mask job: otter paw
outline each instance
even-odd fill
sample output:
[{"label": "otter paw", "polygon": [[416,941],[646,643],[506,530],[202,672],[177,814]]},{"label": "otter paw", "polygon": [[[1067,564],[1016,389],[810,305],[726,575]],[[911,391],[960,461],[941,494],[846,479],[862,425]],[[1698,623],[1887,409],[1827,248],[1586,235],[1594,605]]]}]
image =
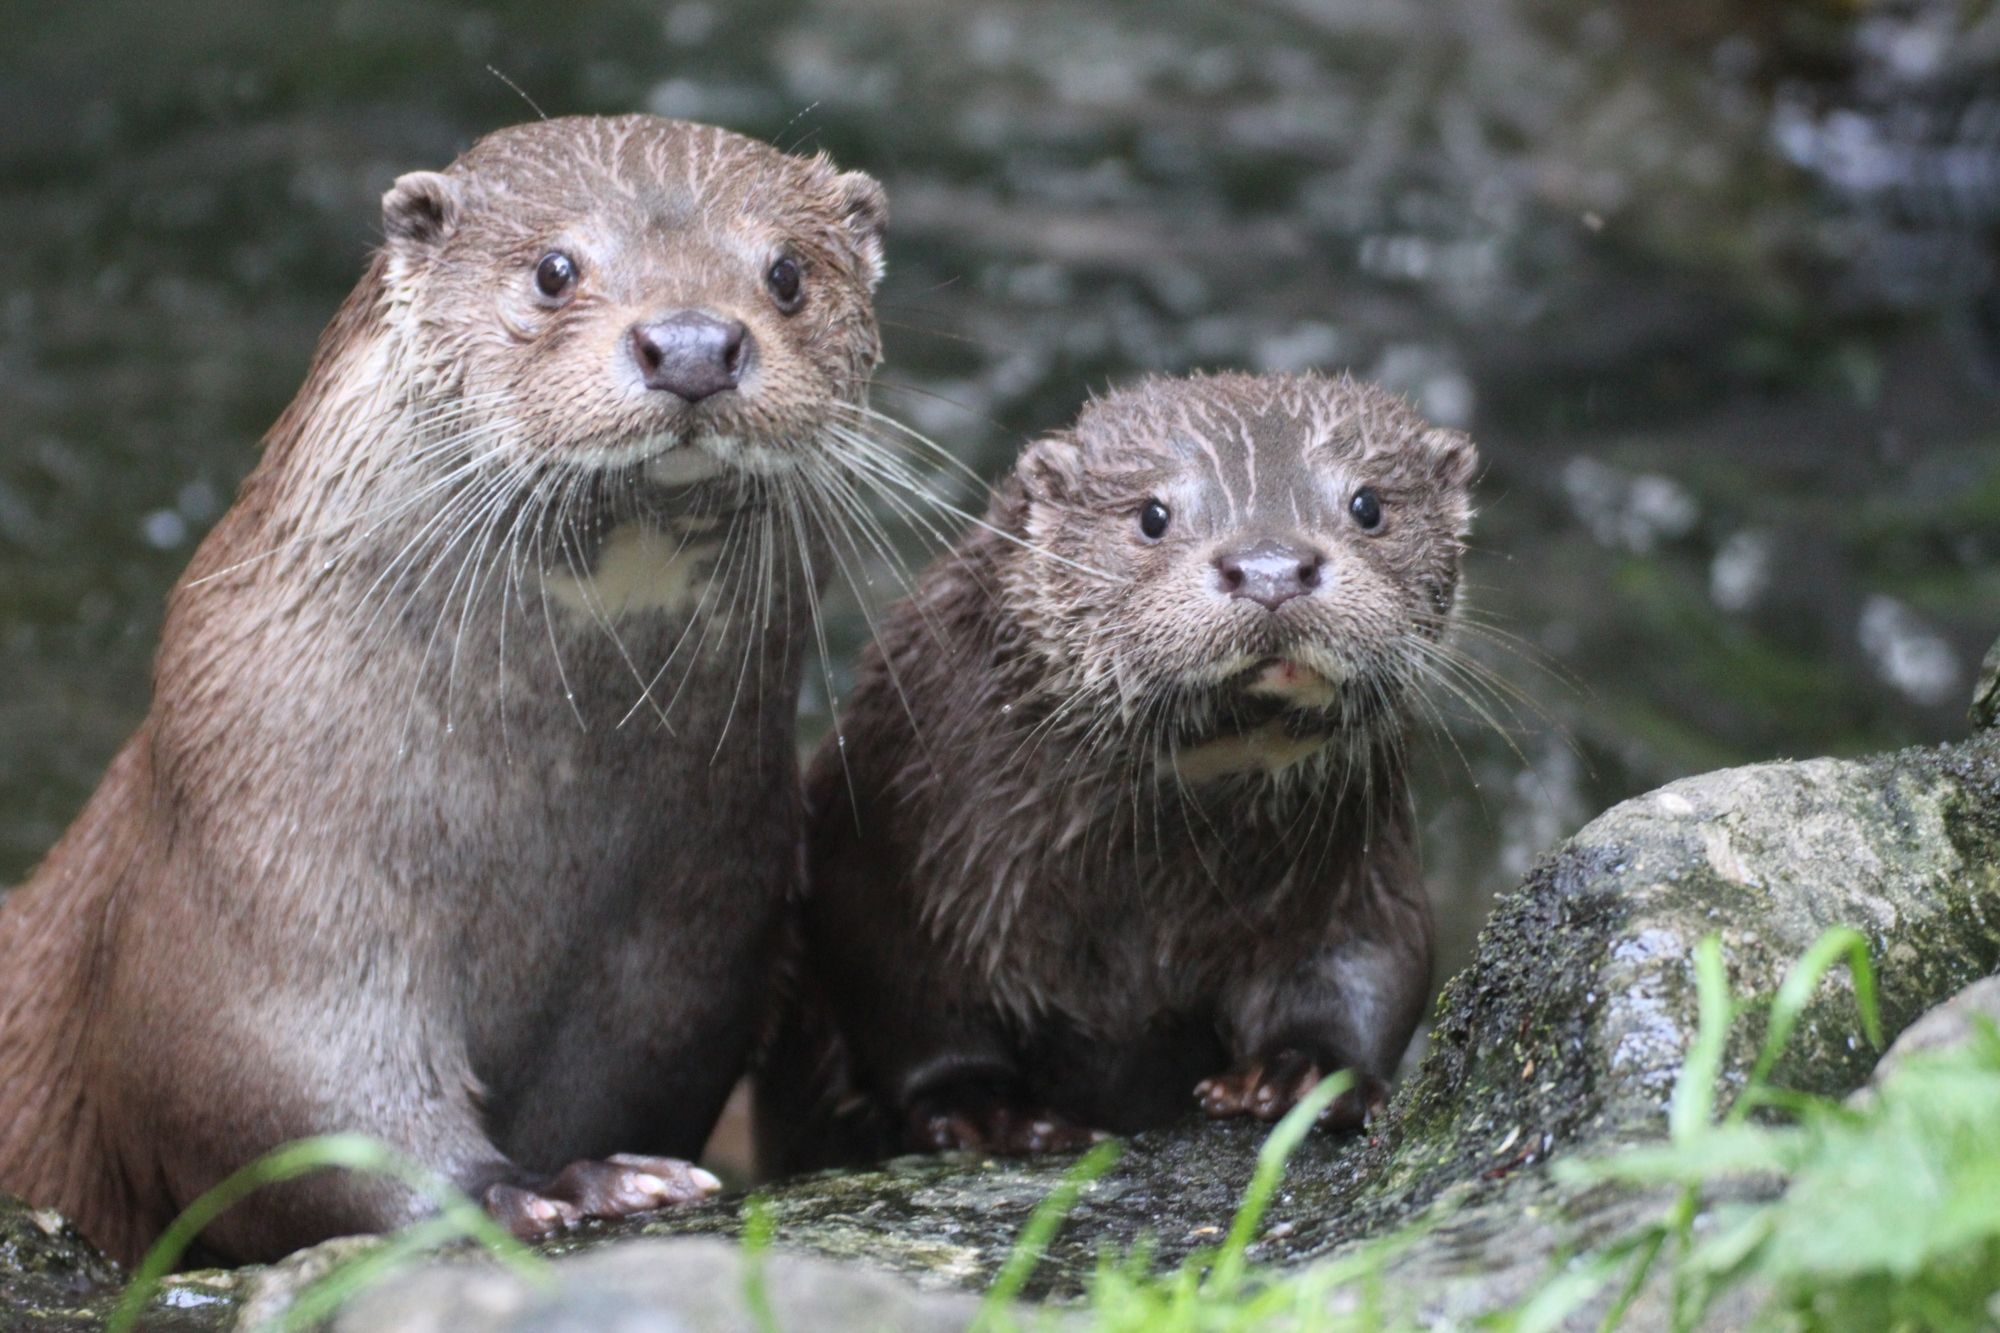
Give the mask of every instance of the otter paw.
[{"label": "otter paw", "polygon": [[[1304,1053],[1287,1049],[1263,1061],[1250,1063],[1200,1082],[1193,1091],[1203,1112],[1211,1118],[1253,1117],[1269,1123],[1280,1119],[1330,1072]],[[1368,1125],[1387,1103],[1387,1086],[1380,1078],[1354,1071],[1352,1084],[1330,1102],[1319,1118],[1320,1125],[1339,1130],[1358,1130]]]},{"label": "otter paw", "polygon": [[584,1160],[572,1163],[553,1176],[529,1185],[498,1183],[487,1188],[482,1200],[485,1210],[517,1236],[528,1241],[555,1234],[587,1218],[622,1217],[701,1199],[718,1191],[721,1183],[713,1174],[678,1159],[616,1153],[604,1161]]},{"label": "otter paw", "polygon": [[906,1136],[911,1147],[920,1151],[965,1150],[1007,1156],[1080,1150],[1108,1136],[1049,1110],[1027,1108],[993,1095],[951,1099],[929,1098],[918,1101],[907,1114]]}]

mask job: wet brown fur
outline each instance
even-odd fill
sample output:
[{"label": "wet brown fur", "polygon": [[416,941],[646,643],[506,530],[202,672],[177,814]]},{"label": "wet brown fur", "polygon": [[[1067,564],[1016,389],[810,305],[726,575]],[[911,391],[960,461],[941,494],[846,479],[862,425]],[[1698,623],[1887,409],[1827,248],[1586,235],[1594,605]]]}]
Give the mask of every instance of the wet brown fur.
[{"label": "wet brown fur", "polygon": [[[693,1156],[740,1069],[758,1019],[783,902],[796,891],[797,775],[791,737],[817,536],[795,522],[811,470],[829,468],[826,423],[860,402],[880,348],[869,295],[881,272],[882,193],[871,179],[712,128],[640,116],[546,121],[489,135],[446,170],[406,175],[384,199],[386,242],[322,337],[303,388],[269,433],[262,458],[170,596],[149,713],[77,820],[0,914],[0,1188],[64,1211],[115,1257],[133,1260],[183,1205],[260,1151],[311,1132],[375,1133],[465,1189],[535,1184],[570,1161],[624,1151]],[[397,1226],[430,1207],[403,1182],[334,1172],[255,1195],[207,1233],[212,1256],[264,1260],[328,1235]],[[633,321],[692,306],[741,317],[759,349],[740,390],[688,405],[641,384],[624,339]],[[685,598],[606,603],[592,590],[621,531],[695,561]],[[533,292],[536,259],[556,247],[578,255],[583,282],[559,308]],[[774,310],[762,283],[777,252],[800,262],[809,296],[797,315]]]},{"label": "wet brown fur", "polygon": [[[1197,1081],[1292,1063],[1388,1078],[1419,1016],[1430,978],[1430,929],[1403,769],[1406,732],[1454,602],[1475,454],[1465,436],[1431,427],[1395,396],[1345,378],[1225,375],[1145,382],[1089,404],[1073,430],[1032,444],[994,494],[987,521],[925,572],[913,597],[888,615],[831,741],[810,764],[806,985],[762,1088],[764,1161],[777,1169],[923,1146],[1034,1147],[1062,1141],[1061,1124],[1128,1132],[1193,1110]],[[1324,585],[1272,612],[1220,590],[1217,555],[1267,537],[1316,548],[1326,559]],[[1312,668],[1334,687],[1310,698],[1258,702],[1245,684],[1277,657]],[[1379,533],[1358,530],[1346,508],[1360,486],[1376,488],[1388,517]],[[1166,537],[1148,542],[1135,517],[1155,497],[1173,510]]]}]

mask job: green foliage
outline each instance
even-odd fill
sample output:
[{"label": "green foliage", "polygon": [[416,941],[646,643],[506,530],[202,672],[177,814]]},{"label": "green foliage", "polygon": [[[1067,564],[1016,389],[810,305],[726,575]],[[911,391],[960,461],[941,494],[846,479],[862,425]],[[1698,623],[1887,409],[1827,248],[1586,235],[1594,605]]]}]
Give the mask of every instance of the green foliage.
[{"label": "green foliage", "polygon": [[[1804,1330],[1968,1330],[1994,1327],[2000,1276],[2000,1033],[1986,1032],[1968,1048],[1915,1058],[1855,1105],[1785,1092],[1768,1081],[1819,984],[1840,963],[1848,967],[1863,1034],[1881,1046],[1876,984],[1862,935],[1845,928],[1829,931],[1796,963],[1771,999],[1756,1059],[1733,1101],[1720,1106],[1729,1036],[1753,1007],[1730,995],[1720,942],[1711,936],[1695,950],[1698,1028],[1671,1099],[1667,1142],[1625,1149],[1605,1159],[1557,1166],[1572,1182],[1678,1187],[1658,1220],[1576,1256],[1520,1307],[1489,1316],[1488,1327],[1521,1333],[1569,1327],[1586,1307],[1602,1309],[1601,1328],[1620,1328],[1643,1293],[1658,1291],[1675,1330],[1700,1328],[1728,1292],[1762,1300],[1761,1327]],[[1297,1274],[1260,1273],[1248,1264],[1247,1250],[1292,1153],[1317,1113],[1301,1107],[1272,1134],[1225,1243],[1165,1273],[1152,1272],[1145,1249],[1103,1260],[1089,1290],[1086,1327],[1111,1331],[1284,1329],[1307,1333],[1365,1333],[1409,1326],[1408,1296],[1386,1286],[1389,1263],[1440,1219],[1432,1218]],[[1713,1201],[1748,1182],[1762,1202]],[[1779,1124],[1750,1119],[1759,1107],[1781,1115]]]},{"label": "green foliage", "polygon": [[761,1196],[753,1196],[745,1202],[742,1242],[744,1258],[744,1298],[746,1308],[759,1333],[780,1333],[770,1300],[765,1271],[765,1262],[775,1233],[776,1219],[768,1200]]},{"label": "green foliage", "polygon": [[[1773,1001],[1761,1048],[1740,1095],[1716,1118],[1722,1051],[1742,1008],[1729,996],[1718,941],[1706,938],[1695,954],[1701,1026],[1673,1093],[1668,1142],[1557,1168],[1573,1181],[1680,1187],[1665,1217],[1575,1262],[1531,1301],[1498,1323],[1519,1333],[1556,1327],[1623,1274],[1602,1326],[1616,1328],[1649,1280],[1661,1282],[1671,1328],[1696,1329],[1726,1292],[1761,1298],[1760,1326],[1788,1329],[1972,1330],[1993,1327],[2000,1288],[2000,1035],[1988,1028],[1963,1048],[1916,1056],[1854,1103],[1784,1093],[1767,1080],[1815,987],[1834,964],[1847,961],[1865,1034],[1880,1046],[1874,979],[1858,932],[1828,931],[1790,972]],[[1784,1123],[1755,1123],[1747,1117],[1758,1106],[1783,1111]],[[1725,1197],[1731,1188],[1771,1196],[1752,1203]]]},{"label": "green foliage", "polygon": [[1685,1246],[1674,1265],[1672,1284],[1691,1295],[1676,1305],[1678,1327],[1691,1327],[1716,1294],[1751,1280],[1771,1291],[1761,1317],[1770,1327],[1810,1329],[1985,1329],[1993,1327],[2000,1288],[2000,1034],[1988,1026],[1963,1048],[1916,1056],[1853,1106],[1820,1098],[1791,1101],[1792,1122],[1781,1126],[1729,1125],[1654,1149],[1632,1151],[1592,1166],[1601,1178],[1682,1185],[1684,1198],[1750,1171],[1773,1174],[1784,1180],[1783,1193],[1764,1203],[1719,1205],[1701,1238]]}]

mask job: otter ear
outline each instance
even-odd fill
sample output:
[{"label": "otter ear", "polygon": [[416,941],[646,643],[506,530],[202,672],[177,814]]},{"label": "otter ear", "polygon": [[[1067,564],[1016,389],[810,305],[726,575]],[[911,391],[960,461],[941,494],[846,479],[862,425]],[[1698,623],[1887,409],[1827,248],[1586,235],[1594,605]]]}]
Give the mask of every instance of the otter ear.
[{"label": "otter ear", "polygon": [[459,182],[439,172],[419,171],[399,176],[382,200],[385,233],[391,241],[421,246],[433,246],[455,229],[462,211]]},{"label": "otter ear", "polygon": [[882,186],[872,176],[860,171],[848,171],[836,177],[835,184],[841,221],[851,231],[870,289],[878,284],[884,272],[883,238],[886,230],[888,214],[886,196]]},{"label": "otter ear", "polygon": [[1057,435],[1035,441],[1024,450],[1015,469],[1024,490],[1031,502],[1059,500],[1072,492],[1084,471],[1081,452],[1072,440]]},{"label": "otter ear", "polygon": [[1471,438],[1463,432],[1444,428],[1431,428],[1420,438],[1420,447],[1424,453],[1427,466],[1432,475],[1446,485],[1454,487],[1465,487],[1473,480],[1479,465],[1478,452]]}]

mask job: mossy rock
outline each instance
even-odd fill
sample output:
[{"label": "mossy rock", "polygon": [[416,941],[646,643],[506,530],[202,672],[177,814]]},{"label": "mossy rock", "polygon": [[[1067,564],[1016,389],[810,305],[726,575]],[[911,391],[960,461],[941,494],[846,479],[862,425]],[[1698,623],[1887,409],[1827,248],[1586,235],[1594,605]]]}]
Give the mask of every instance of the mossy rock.
[{"label": "mossy rock", "polygon": [[[1792,963],[1830,926],[1853,925],[1865,934],[1879,977],[1884,1025],[1892,1035],[1965,985],[2000,968],[2000,732],[1967,743],[1866,758],[1761,764],[1689,778],[1613,808],[1587,826],[1497,904],[1474,963],[1439,998],[1428,1057],[1370,1138],[1313,1137],[1295,1159],[1252,1257],[1291,1268],[1349,1249],[1421,1217],[1427,1230],[1390,1261],[1388,1289],[1409,1294],[1416,1316],[1463,1315],[1518,1300],[1552,1273],[1556,1255],[1624,1231],[1662,1208],[1657,1195],[1559,1183],[1548,1163],[1664,1135],[1669,1095],[1695,1031],[1694,945],[1717,934],[1737,996],[1770,998]],[[956,1158],[905,1158],[874,1171],[805,1177],[767,1190],[780,1245],[900,1274],[919,1286],[976,1289],[991,1279],[1028,1216],[1070,1163]],[[1059,1298],[1079,1292],[1103,1249],[1147,1241],[1162,1265],[1219,1239],[1250,1176],[1261,1131],[1194,1122],[1133,1138],[1117,1168],[1085,1191],[1030,1292]],[[1775,1077],[1792,1088],[1836,1095],[1862,1084],[1878,1056],[1862,1036],[1845,973],[1835,973],[1808,1006]],[[575,1236],[561,1248],[573,1252],[618,1243],[622,1235],[740,1234],[741,1200],[723,1200],[638,1225]],[[1753,1022],[1737,1033],[1723,1068],[1723,1095],[1742,1083],[1761,1035]]]},{"label": "mossy rock", "polygon": [[[1742,998],[1772,996],[1791,963],[1829,926],[1850,924],[1865,933],[1878,973],[1885,1027],[1893,1034],[1971,982],[2000,970],[2000,729],[1959,744],[1868,758],[1760,764],[1693,777],[1615,807],[1590,823],[1497,904],[1473,964],[1438,999],[1428,1056],[1369,1138],[1313,1136],[1296,1156],[1251,1257],[1265,1263],[1302,1267],[1422,1218],[1422,1230],[1389,1261],[1385,1288],[1419,1316],[1461,1315],[1516,1301],[1551,1274],[1555,1258],[1656,1214],[1658,1200],[1643,1193],[1566,1184],[1547,1169],[1553,1160],[1663,1136],[1671,1088],[1696,1028],[1692,954],[1702,936],[1719,935],[1733,990]],[[902,1159],[876,1170],[801,1177],[766,1190],[781,1253],[819,1255],[919,1287],[976,1291],[993,1278],[1025,1220],[1070,1166],[1068,1159],[1006,1162],[964,1156]],[[1079,1292],[1103,1249],[1147,1242],[1160,1265],[1219,1240],[1250,1177],[1262,1131],[1190,1121],[1133,1139],[1115,1169],[1084,1191],[1029,1293],[1059,1299]],[[1844,973],[1835,973],[1807,1007],[1776,1079],[1794,1088],[1838,1095],[1864,1082],[1877,1057],[1861,1036]],[[567,1263],[594,1265],[645,1237],[740,1236],[746,1215],[742,1199],[724,1199],[628,1225],[588,1228],[550,1248]],[[13,1266],[17,1284],[72,1281],[72,1290],[100,1291],[110,1274],[82,1253],[61,1278],[39,1279],[30,1258]],[[966,1305],[926,1306],[899,1283],[877,1295],[924,1327],[966,1317]],[[1760,1034],[1740,1030],[1723,1066],[1724,1090],[1740,1085]],[[175,1299],[185,1304],[210,1274],[184,1278]],[[825,1265],[805,1265],[800,1282],[824,1282]],[[401,1281],[455,1291],[420,1273]],[[22,1327],[84,1327],[50,1318]]]},{"label": "mossy rock", "polygon": [[1996,641],[1984,658],[1970,713],[1970,719],[1976,731],[2000,726],[2000,641]]}]

